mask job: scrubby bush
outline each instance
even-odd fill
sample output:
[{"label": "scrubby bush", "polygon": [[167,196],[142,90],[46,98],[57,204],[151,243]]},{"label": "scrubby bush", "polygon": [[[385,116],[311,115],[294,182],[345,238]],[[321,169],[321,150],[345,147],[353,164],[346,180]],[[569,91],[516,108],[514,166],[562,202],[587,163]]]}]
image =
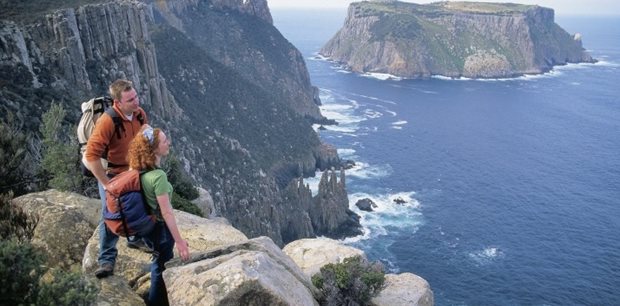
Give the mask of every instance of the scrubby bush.
[{"label": "scrubby bush", "polygon": [[62,305],[87,305],[92,304],[97,294],[97,288],[77,271],[66,272],[61,270],[54,270],[51,274],[52,279],[41,283],[37,298],[37,305],[47,305],[51,306]]},{"label": "scrubby bush", "polygon": [[97,288],[90,283],[77,271],[67,272],[60,270],[53,270],[49,274],[52,279],[41,281],[42,276],[49,271],[45,264],[46,260],[45,252],[33,246],[30,242],[38,221],[37,217],[26,213],[19,207],[11,203],[12,194],[7,195],[0,195],[0,235],[2,239],[0,243],[0,305],[91,305],[96,295]]},{"label": "scrubby bush", "polygon": [[44,254],[29,243],[19,241],[16,239],[0,240],[0,305],[21,305],[36,304],[36,300],[38,288],[38,280],[44,272],[42,264],[44,260]]},{"label": "scrubby bush", "polygon": [[320,271],[312,277],[312,281],[315,286],[323,292],[324,298],[320,301],[321,305],[333,306],[348,305],[346,306],[363,305],[368,305],[371,298],[377,295],[383,287],[385,276],[382,265],[378,262],[370,263],[361,256],[346,258],[343,263],[325,265]]},{"label": "scrubby bush", "polygon": [[33,236],[38,220],[38,216],[25,213],[20,207],[11,204],[11,200],[13,196],[11,192],[8,194],[0,194],[0,238],[3,240],[7,240],[14,239],[18,241],[29,241]]},{"label": "scrubby bush", "polygon": [[29,144],[24,133],[8,119],[8,123],[0,122],[0,193],[4,193],[9,191],[13,191],[19,195],[23,194],[29,191],[30,184],[32,184],[33,176],[29,171],[28,162],[33,163],[32,159],[28,151]]},{"label": "scrubby bush", "polygon": [[172,193],[171,202],[173,208],[193,214],[198,216],[203,217],[203,214],[201,210],[193,203],[184,198],[178,194],[177,195],[176,190]]},{"label": "scrubby bush", "polygon": [[192,200],[198,198],[199,194],[197,190],[193,184],[192,180],[185,171],[182,166],[180,161],[175,154],[170,154],[165,163],[163,167],[167,174],[169,180],[173,186],[174,191],[179,195],[184,198],[188,200]]}]

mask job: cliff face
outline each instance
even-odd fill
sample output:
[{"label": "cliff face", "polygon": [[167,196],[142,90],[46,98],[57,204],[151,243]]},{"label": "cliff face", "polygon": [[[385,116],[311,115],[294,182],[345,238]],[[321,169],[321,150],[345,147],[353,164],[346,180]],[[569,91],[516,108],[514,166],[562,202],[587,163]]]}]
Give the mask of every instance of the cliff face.
[{"label": "cliff face", "polygon": [[[61,103],[69,110],[69,121],[77,122],[80,103],[92,97],[106,94],[108,84],[118,78],[127,78],[133,81],[152,123],[171,132],[176,152],[193,178],[212,194],[216,215],[223,216],[250,237],[267,235],[279,244],[302,237],[312,237],[317,233],[311,221],[300,217],[309,212],[300,199],[293,202],[286,199],[284,189],[293,178],[313,173],[317,167],[324,169],[340,163],[334,149],[326,150],[311,127],[311,120],[319,115],[305,65],[298,51],[275,30],[265,1],[203,1],[185,0],[144,2],[131,0],[119,0],[59,10],[39,16],[24,24],[4,19],[0,24],[0,120],[12,115],[35,140],[41,116],[53,101]],[[208,36],[219,36],[218,45],[213,46],[199,40]],[[215,47],[229,51],[222,53],[214,52]],[[251,74],[240,66],[250,66]],[[288,61],[276,61],[285,55]],[[220,25],[227,22],[229,29]]]},{"label": "cliff face", "polygon": [[579,35],[571,36],[554,22],[554,13],[552,9],[528,5],[460,2],[440,2],[422,5],[394,1],[380,2],[352,2],[343,28],[321,49],[321,54],[343,63],[354,71],[387,73],[411,78],[441,75],[452,77],[491,78],[511,77],[516,75],[542,73],[548,71],[555,65],[595,61],[584,51]]},{"label": "cliff face", "polygon": [[278,100],[293,108],[300,113],[314,119],[323,119],[317,107],[320,102],[313,94],[313,90],[304,60],[300,52],[282,36],[272,24],[272,20],[266,0],[243,1],[239,0],[213,0],[209,1],[180,0],[176,1],[155,1],[157,10],[164,19],[189,38],[215,60],[237,71],[254,84],[269,92]]}]

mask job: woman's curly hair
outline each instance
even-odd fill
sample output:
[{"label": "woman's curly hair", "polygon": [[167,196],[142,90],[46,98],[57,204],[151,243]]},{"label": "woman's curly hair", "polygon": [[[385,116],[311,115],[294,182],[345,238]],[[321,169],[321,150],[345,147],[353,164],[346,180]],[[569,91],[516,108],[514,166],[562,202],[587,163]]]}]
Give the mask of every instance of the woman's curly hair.
[{"label": "woman's curly hair", "polygon": [[139,132],[130,143],[127,159],[130,168],[142,171],[145,170],[152,170],[157,168],[155,154],[155,150],[159,145],[159,141],[161,129],[157,128],[153,130],[153,141],[152,145],[144,134],[144,131],[151,126],[144,125]]}]

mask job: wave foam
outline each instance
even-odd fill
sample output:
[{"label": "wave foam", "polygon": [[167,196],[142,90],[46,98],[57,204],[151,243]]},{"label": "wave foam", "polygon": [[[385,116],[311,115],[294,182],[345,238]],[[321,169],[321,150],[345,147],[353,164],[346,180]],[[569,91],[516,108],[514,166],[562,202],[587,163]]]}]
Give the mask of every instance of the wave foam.
[{"label": "wave foam", "polygon": [[[419,227],[423,222],[422,214],[419,210],[421,204],[414,198],[415,192],[400,192],[396,193],[385,193],[377,194],[359,193],[349,194],[350,209],[360,215],[360,222],[364,229],[364,233],[360,236],[348,238],[343,241],[346,243],[350,243],[386,235],[395,228],[401,230],[406,228],[408,232],[415,233]],[[372,212],[360,211],[355,204],[359,199],[370,198],[377,206]],[[397,204],[394,200],[399,198],[405,200],[406,204]]]},{"label": "wave foam", "polygon": [[375,110],[369,109],[367,109],[364,111],[366,118],[373,119],[379,118],[383,116],[383,113],[380,112]]},{"label": "wave foam", "polygon": [[376,73],[369,72],[361,74],[361,76],[366,77],[373,78],[384,81],[388,80],[399,81],[403,79],[404,78],[400,77],[391,74],[383,73]]},{"label": "wave foam", "polygon": [[356,164],[351,169],[345,170],[347,177],[362,179],[371,179],[384,177],[388,176],[392,173],[392,169],[389,165],[381,166],[372,166],[368,163],[356,161]]},{"label": "wave foam", "polygon": [[309,57],[308,60],[323,61],[328,61],[331,59],[329,58],[317,53],[315,53],[314,56]]},{"label": "wave foam", "polygon": [[455,78],[439,75],[434,75],[430,77],[433,78],[442,80],[457,81],[467,81],[490,82],[502,82],[520,80],[524,80],[528,81],[533,80],[544,78],[555,77],[563,75],[564,70],[565,71],[587,69],[596,66],[620,67],[620,64],[610,62],[606,61],[600,61],[596,63],[568,63],[564,65],[559,65],[555,66],[549,71],[544,73],[536,74],[525,74],[520,76],[508,78],[483,78],[477,79],[462,77]]},{"label": "wave foam", "polygon": [[483,264],[488,264],[492,262],[505,256],[504,252],[498,247],[488,247],[481,250],[469,253],[468,256],[478,264],[485,265]]},{"label": "wave foam", "polygon": [[619,63],[611,62],[603,60],[601,60],[596,63],[590,65],[598,66],[611,67],[620,67],[620,65]]},{"label": "wave foam", "polygon": [[341,157],[346,158],[354,157],[356,152],[356,150],[354,149],[343,148],[339,148],[338,150],[337,148],[337,152]]}]

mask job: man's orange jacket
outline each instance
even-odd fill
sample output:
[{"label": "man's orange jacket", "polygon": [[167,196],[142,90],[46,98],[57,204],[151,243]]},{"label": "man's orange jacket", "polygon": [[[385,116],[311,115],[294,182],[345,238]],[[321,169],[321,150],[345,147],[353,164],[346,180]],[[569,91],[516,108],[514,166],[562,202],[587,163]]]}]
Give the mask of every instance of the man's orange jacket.
[{"label": "man's orange jacket", "polygon": [[104,154],[107,147],[108,153],[107,152],[108,167],[107,172],[117,174],[127,170],[128,168],[127,156],[130,142],[141,129],[141,124],[138,118],[138,114],[142,114],[143,124],[147,124],[147,117],[142,107],[133,113],[132,120],[129,120],[114,104],[114,109],[122,121],[122,128],[120,130],[120,139],[115,130],[115,126],[112,117],[105,112],[96,122],[92,135],[89,137],[85,154],[85,159],[90,162],[106,157]]}]

